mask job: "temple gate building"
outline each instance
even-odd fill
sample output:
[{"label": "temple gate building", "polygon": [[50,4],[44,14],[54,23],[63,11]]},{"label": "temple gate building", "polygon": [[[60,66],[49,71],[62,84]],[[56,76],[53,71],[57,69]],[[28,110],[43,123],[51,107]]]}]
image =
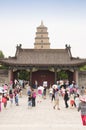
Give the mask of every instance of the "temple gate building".
[{"label": "temple gate building", "polygon": [[37,29],[35,40],[34,47],[33,49],[24,49],[21,44],[16,46],[16,52],[14,57],[5,58],[0,60],[0,62],[1,64],[9,67],[8,80],[13,80],[18,77],[18,72],[22,70],[27,70],[29,75],[29,80],[31,84],[34,83],[35,79],[37,81],[39,85],[43,85],[43,82],[46,81],[47,81],[48,85],[56,83],[59,79],[58,78],[58,72],[62,71],[63,69],[68,75],[68,79],[70,82],[74,80],[75,81],[78,83],[79,83],[79,67],[80,67],[86,64],[86,59],[83,59],[72,57],[71,51],[71,47],[69,45],[65,45],[65,49],[52,49],[50,48],[50,44],[47,29],[44,25],[42,21],[41,24]]}]

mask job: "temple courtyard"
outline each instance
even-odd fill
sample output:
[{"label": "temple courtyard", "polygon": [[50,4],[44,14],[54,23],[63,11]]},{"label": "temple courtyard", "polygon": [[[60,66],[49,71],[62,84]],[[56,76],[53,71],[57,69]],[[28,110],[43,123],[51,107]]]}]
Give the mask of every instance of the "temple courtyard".
[{"label": "temple courtyard", "polygon": [[0,130],[86,130],[86,127],[82,125],[80,114],[80,112],[78,112],[76,108],[67,108],[66,110],[62,97],[60,97],[60,110],[55,109],[54,111],[53,106],[53,102],[50,101],[49,96],[45,100],[43,99],[42,98],[40,103],[37,103],[38,99],[39,100],[37,96],[36,103],[36,107],[30,108],[28,108],[27,103],[27,96],[25,95],[23,95],[22,98],[19,98],[19,106],[16,106],[14,102],[13,106],[10,106],[10,101],[8,101],[7,109],[5,110],[2,105],[2,111],[0,113]]}]

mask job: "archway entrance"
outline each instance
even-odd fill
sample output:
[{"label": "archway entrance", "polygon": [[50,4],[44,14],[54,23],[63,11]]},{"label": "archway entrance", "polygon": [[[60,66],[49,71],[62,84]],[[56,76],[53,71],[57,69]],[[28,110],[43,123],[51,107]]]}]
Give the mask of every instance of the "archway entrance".
[{"label": "archway entrance", "polygon": [[43,85],[43,82],[46,81],[47,81],[48,87],[53,84],[54,84],[55,79],[55,75],[54,72],[51,72],[47,70],[39,70],[35,72],[32,72],[32,84],[34,84],[35,80],[38,82],[38,85]]},{"label": "archway entrance", "polygon": [[[26,74],[28,73],[24,74],[25,77],[26,78],[28,79],[27,80],[28,81],[30,81],[30,77],[31,79],[31,84],[34,84],[36,80],[38,83],[38,85],[43,85],[43,82],[46,81],[47,81],[48,87],[51,87],[49,86],[55,83],[55,72],[52,72],[48,70],[37,70],[39,71],[32,72],[31,76],[29,71],[28,74],[29,75],[25,76]],[[70,82],[70,84],[73,80],[73,75],[74,73],[68,70],[65,70],[64,73],[66,73],[68,76],[68,78],[61,77],[60,78],[58,74],[62,71],[57,72],[56,77],[56,81],[61,80],[63,80],[68,79]],[[19,72],[20,72],[22,71],[18,70],[14,72],[13,73],[13,77],[12,75],[14,81],[14,79],[19,79]],[[23,80],[26,80],[24,77]],[[22,72],[21,74],[22,76],[23,74]]]}]

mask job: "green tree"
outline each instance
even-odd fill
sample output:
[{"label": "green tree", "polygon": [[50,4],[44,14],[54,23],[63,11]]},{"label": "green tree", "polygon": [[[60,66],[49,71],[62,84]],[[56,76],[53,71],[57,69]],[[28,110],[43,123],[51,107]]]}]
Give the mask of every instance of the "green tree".
[{"label": "green tree", "polygon": [[85,65],[81,67],[80,66],[80,71],[86,71],[86,65]]},{"label": "green tree", "polygon": [[4,58],[4,55],[2,51],[0,51],[0,58]]},{"label": "green tree", "polygon": [[68,73],[67,75],[66,71],[61,70],[63,71],[58,72],[58,78],[61,80],[68,79]]},{"label": "green tree", "polygon": [[29,77],[29,72],[25,70],[21,70],[18,74],[18,77],[19,79],[28,81]]}]

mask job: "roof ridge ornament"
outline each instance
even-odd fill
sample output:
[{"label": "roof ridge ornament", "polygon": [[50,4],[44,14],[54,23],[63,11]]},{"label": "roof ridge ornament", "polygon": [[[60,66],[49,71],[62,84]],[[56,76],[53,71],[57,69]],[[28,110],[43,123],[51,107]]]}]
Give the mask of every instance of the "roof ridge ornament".
[{"label": "roof ridge ornament", "polygon": [[16,48],[19,49],[21,49],[22,45],[22,44],[17,45],[19,44],[17,44]]},{"label": "roof ridge ornament", "polygon": [[72,57],[71,50],[71,46],[67,44],[65,46],[68,52],[70,57]]},{"label": "roof ridge ornament", "polygon": [[71,46],[67,44],[65,45],[66,49],[71,49]]}]

